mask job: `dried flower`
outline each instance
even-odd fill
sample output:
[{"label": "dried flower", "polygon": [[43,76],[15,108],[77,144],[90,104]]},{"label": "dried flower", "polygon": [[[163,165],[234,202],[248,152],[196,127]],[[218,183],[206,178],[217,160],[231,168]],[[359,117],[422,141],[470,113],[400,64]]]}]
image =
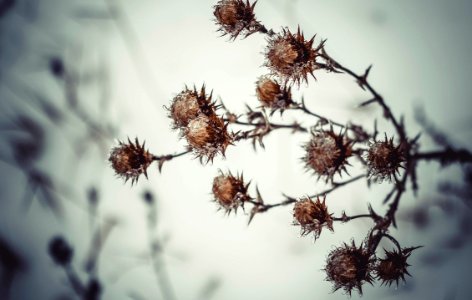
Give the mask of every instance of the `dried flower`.
[{"label": "dried flower", "polygon": [[374,260],[362,244],[358,249],[353,241],[351,245],[344,243],[344,245],[333,250],[329,255],[327,259],[327,264],[325,270],[327,274],[326,280],[331,281],[334,285],[334,291],[335,291],[341,288],[350,295],[353,289],[357,289],[360,295],[362,295],[362,285],[367,282],[372,284],[373,280],[371,273]]},{"label": "dried flower", "polygon": [[307,83],[309,74],[314,77],[313,72],[320,67],[319,66],[316,61],[316,57],[319,55],[318,51],[322,45],[315,49],[313,49],[314,35],[309,41],[305,40],[304,36],[299,27],[296,34],[292,34],[286,27],[281,33],[270,39],[266,51],[266,56],[267,60],[265,65],[269,68],[274,75],[280,78],[283,82],[287,83],[291,81],[298,84],[303,80]]},{"label": "dried flower", "polygon": [[304,146],[306,153],[305,157],[303,159],[306,165],[307,169],[312,169],[318,177],[325,176],[327,181],[332,180],[334,175],[337,173],[341,174],[342,170],[346,171],[345,167],[348,163],[347,160],[352,154],[352,142],[343,134],[336,134],[332,130],[328,131],[313,131],[311,140]]},{"label": "dried flower", "polygon": [[282,87],[277,81],[270,78],[266,76],[259,78],[256,84],[256,93],[258,99],[264,107],[270,108],[273,112],[279,108],[283,113],[283,110],[289,107],[293,102],[291,96],[291,88],[286,86]]},{"label": "dried flower", "polygon": [[206,95],[205,89],[205,85],[203,85],[199,94],[194,86],[194,90],[189,90],[187,87],[181,92],[173,98],[172,103],[169,109],[171,115],[169,115],[172,119],[174,124],[173,125],[174,128],[185,128],[191,120],[195,119],[199,114],[203,114],[209,116],[215,113],[215,105],[212,101],[212,94]]},{"label": "dried flower", "polygon": [[395,146],[393,142],[393,138],[389,139],[385,136],[385,141],[375,141],[371,144],[366,157],[369,170],[368,171],[370,177],[374,178],[375,181],[382,181],[386,179],[390,181],[395,174],[401,168],[403,163],[406,159],[404,153],[403,147],[401,145]]},{"label": "dried flower", "polygon": [[120,141],[118,146],[113,148],[110,153],[109,160],[117,176],[121,177],[127,181],[131,179],[133,184],[138,181],[140,175],[144,174],[147,179],[147,169],[153,161],[154,156],[144,149],[144,143],[141,145],[136,137],[134,145],[128,138],[128,143],[124,143]]},{"label": "dried flower", "polygon": [[306,199],[299,201],[295,203],[293,211],[293,215],[295,220],[294,225],[301,225],[301,234],[306,235],[313,231],[316,240],[320,236],[323,226],[325,226],[333,232],[333,225],[332,214],[329,214],[327,207],[325,204],[325,197],[322,203],[318,196],[316,202],[312,200],[307,196]]},{"label": "dried flower", "polygon": [[67,241],[65,241],[63,237],[57,236],[52,239],[49,244],[49,253],[50,255],[57,264],[60,265],[64,266],[69,264],[72,260],[73,256],[73,250],[70,246]]},{"label": "dried flower", "polygon": [[230,171],[226,176],[220,170],[220,174],[214,178],[212,190],[216,201],[223,210],[224,208],[229,215],[232,209],[236,211],[239,206],[244,206],[244,202],[250,200],[251,198],[248,194],[248,189],[249,183],[245,184],[244,180],[242,175],[233,176]]},{"label": "dried flower", "polygon": [[208,116],[200,115],[198,117],[190,121],[185,129],[184,134],[190,147],[200,160],[206,159],[207,162],[212,160],[219,152],[224,156],[227,146],[232,143],[232,138],[227,130],[227,126],[222,119],[215,115]]},{"label": "dried flower", "polygon": [[410,266],[407,261],[413,250],[418,247],[414,247],[412,248],[405,248],[400,251],[398,250],[389,251],[385,250],[385,258],[379,260],[379,261],[375,267],[375,273],[378,279],[382,281],[382,284],[388,285],[390,286],[394,281],[398,287],[398,284],[400,279],[405,282],[405,275],[412,276],[407,272],[407,267]]},{"label": "dried flower", "polygon": [[254,8],[257,2],[256,0],[251,6],[248,0],[245,2],[242,0],[220,0],[214,7],[214,15],[216,18],[216,24],[220,26],[219,31],[222,31],[224,35],[228,34],[234,41],[241,33],[246,37],[262,29],[261,24],[255,19]]}]

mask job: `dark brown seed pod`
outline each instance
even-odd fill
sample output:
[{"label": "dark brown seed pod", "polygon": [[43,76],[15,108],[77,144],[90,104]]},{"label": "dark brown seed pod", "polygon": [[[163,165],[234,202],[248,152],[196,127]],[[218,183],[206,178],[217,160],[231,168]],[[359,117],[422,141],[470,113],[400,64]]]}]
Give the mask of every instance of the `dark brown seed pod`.
[{"label": "dark brown seed pod", "polygon": [[305,40],[303,33],[298,29],[296,34],[292,34],[288,28],[283,28],[282,32],[269,39],[265,54],[267,59],[265,65],[270,69],[271,73],[279,78],[282,82],[287,83],[292,82],[299,85],[301,81],[308,82],[308,74],[314,77],[313,73],[316,69],[320,68],[316,61],[316,57],[319,55],[318,50],[321,46],[315,49],[313,48],[314,36],[309,40]]},{"label": "dark brown seed pod", "polygon": [[294,221],[294,225],[298,225],[301,226],[301,236],[306,235],[313,232],[315,239],[316,240],[320,235],[323,227],[326,227],[332,231],[333,231],[333,225],[332,214],[329,214],[327,207],[325,204],[325,197],[322,203],[318,197],[316,201],[311,200],[308,196],[303,200],[299,201],[295,203],[293,211]]},{"label": "dark brown seed pod", "polygon": [[412,248],[403,248],[401,251],[399,250],[388,251],[384,249],[385,257],[380,259],[375,267],[375,274],[378,279],[382,281],[382,285],[390,285],[395,282],[398,287],[399,280],[405,281],[405,275],[412,276],[407,272],[407,267],[410,266],[407,261],[413,250],[417,249],[417,246]]},{"label": "dark brown seed pod", "polygon": [[347,293],[351,296],[352,290],[357,289],[360,295],[362,295],[362,285],[366,282],[372,284],[373,280],[371,273],[373,269],[374,258],[372,256],[362,244],[358,249],[353,241],[351,245],[346,244],[331,251],[327,259],[327,264],[325,268],[327,275],[326,280],[332,282],[334,285],[334,291],[342,288]]},{"label": "dark brown seed pod", "polygon": [[242,175],[233,176],[230,171],[226,174],[222,173],[224,172],[219,171],[220,174],[214,178],[212,190],[216,202],[219,204],[220,208],[225,210],[229,214],[232,210],[236,211],[239,206],[244,207],[245,202],[251,199],[248,193],[248,189],[249,183],[245,184],[244,180]]},{"label": "dark brown seed pod", "polygon": [[194,86],[194,90],[191,90],[186,87],[183,91],[173,98],[170,108],[168,109],[170,113],[169,116],[173,121],[173,125],[174,129],[180,128],[181,129],[186,127],[190,121],[196,118],[200,113],[208,116],[214,114],[216,109],[213,101],[212,103],[212,93],[206,96],[205,85],[203,85],[199,93]]},{"label": "dark brown seed pod", "polygon": [[304,146],[306,154],[303,160],[306,164],[306,168],[313,171],[319,177],[317,178],[325,177],[326,181],[333,180],[333,178],[336,173],[341,174],[342,170],[346,171],[346,165],[348,165],[347,159],[352,155],[352,147],[353,141],[349,140],[344,134],[337,134],[332,131],[313,131],[311,140]]},{"label": "dark brown seed pod", "polygon": [[232,40],[236,39],[241,34],[246,37],[262,29],[261,24],[255,19],[254,8],[257,2],[256,0],[252,5],[248,1],[244,2],[243,0],[220,0],[214,7],[214,15],[216,18],[216,24],[220,26],[219,31],[223,31],[223,35],[229,35]]},{"label": "dark brown seed pod", "polygon": [[403,164],[406,160],[404,150],[401,144],[396,146],[394,145],[393,138],[388,139],[386,135],[384,141],[375,141],[371,143],[368,151],[366,157],[368,168],[368,173],[371,178],[378,182],[385,180],[391,181],[393,177],[403,166]]},{"label": "dark brown seed pod", "polygon": [[141,174],[144,174],[147,179],[147,169],[153,161],[154,156],[145,149],[145,142],[141,145],[136,137],[135,144],[128,139],[128,143],[124,143],[120,141],[118,146],[113,148],[110,153],[109,161],[117,176],[121,177],[127,181],[131,179],[133,184],[137,182]]},{"label": "dark brown seed pod", "polygon": [[201,114],[196,118],[190,121],[186,128],[185,127],[184,135],[187,140],[189,147],[201,161],[206,160],[206,162],[212,161],[217,154],[220,153],[224,156],[227,146],[232,144],[232,137],[227,130],[227,124],[222,119],[215,115],[206,116]]},{"label": "dark brown seed pod", "polygon": [[279,109],[283,112],[283,110],[289,107],[293,103],[291,93],[291,88],[286,86],[282,87],[277,81],[270,78],[271,77],[263,76],[257,81],[256,86],[256,94],[258,99],[264,107],[270,108],[273,112]]}]

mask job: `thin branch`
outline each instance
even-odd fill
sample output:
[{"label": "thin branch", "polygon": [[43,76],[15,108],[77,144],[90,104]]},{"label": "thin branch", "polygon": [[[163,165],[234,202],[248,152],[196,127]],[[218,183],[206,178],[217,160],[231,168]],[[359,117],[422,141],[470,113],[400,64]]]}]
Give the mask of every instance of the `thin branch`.
[{"label": "thin branch", "polygon": [[465,149],[459,149],[457,150],[449,148],[441,151],[437,151],[418,153],[412,155],[412,159],[417,160],[437,160],[443,163],[451,163],[455,162],[460,163],[472,163],[472,154],[469,150]]}]

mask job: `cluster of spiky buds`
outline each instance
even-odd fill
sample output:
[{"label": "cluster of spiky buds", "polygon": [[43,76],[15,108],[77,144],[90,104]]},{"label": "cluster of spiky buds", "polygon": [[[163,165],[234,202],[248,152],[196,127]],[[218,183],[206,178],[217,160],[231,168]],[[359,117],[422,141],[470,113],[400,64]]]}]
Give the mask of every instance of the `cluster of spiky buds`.
[{"label": "cluster of spiky buds", "polygon": [[331,281],[334,285],[334,291],[342,288],[347,293],[351,295],[353,289],[357,289],[362,296],[362,285],[367,282],[372,284],[373,280],[371,273],[374,266],[374,258],[362,244],[358,248],[353,241],[351,245],[344,243],[344,245],[335,249],[329,254],[325,270],[327,274],[326,280]]},{"label": "cluster of spiky buds", "polygon": [[244,207],[245,202],[252,199],[248,193],[248,188],[250,183],[245,183],[242,175],[233,176],[230,171],[226,174],[220,171],[219,172],[220,174],[214,178],[213,183],[212,191],[215,198],[215,202],[219,204],[220,209],[224,209],[228,214],[234,209],[235,213],[238,207]]},{"label": "cluster of spiky buds", "polygon": [[204,84],[199,94],[196,89],[190,90],[187,87],[173,99],[169,109],[170,113],[169,117],[173,120],[173,125],[175,129],[180,129],[182,136],[186,138],[189,147],[201,160],[212,161],[215,156],[219,153],[224,154],[227,146],[231,144],[233,139],[227,130],[227,124],[216,113],[217,106],[212,101],[212,95],[206,95]]},{"label": "cluster of spiky buds", "polygon": [[395,250],[389,251],[385,250],[385,258],[380,258],[375,268],[375,273],[378,279],[382,281],[382,284],[388,285],[390,286],[394,281],[398,287],[399,280],[405,281],[405,275],[412,276],[407,272],[407,267],[410,266],[407,262],[407,260],[411,254],[417,247],[410,248],[404,248],[400,250]]},{"label": "cluster of spiky buds", "polygon": [[261,25],[255,18],[254,10],[257,0],[251,5],[248,0],[245,2],[242,0],[220,0],[214,7],[214,15],[216,18],[216,24],[220,26],[219,30],[223,32],[223,35],[228,34],[234,41],[241,33],[246,37],[262,29]]},{"label": "cluster of spiky buds", "polygon": [[314,36],[309,40],[306,40],[299,27],[296,34],[292,34],[288,28],[283,28],[282,32],[270,39],[265,53],[267,60],[265,64],[270,70],[272,74],[276,76],[286,83],[291,82],[299,84],[302,81],[308,82],[308,74],[314,77],[313,72],[320,67],[316,60],[317,56],[319,56],[319,49],[321,49],[323,41],[318,48],[313,48]]},{"label": "cluster of spiky buds", "polygon": [[393,138],[388,139],[386,135],[384,141],[375,141],[371,144],[366,156],[369,176],[376,181],[391,180],[394,175],[403,167],[402,164],[406,161],[404,150],[401,144],[396,146],[394,145]]},{"label": "cluster of spiky buds", "polygon": [[256,94],[258,99],[264,107],[271,109],[272,113],[279,109],[282,112],[292,104],[293,104],[291,93],[291,88],[287,86],[282,86],[276,81],[267,76],[263,76],[257,81],[256,86]]},{"label": "cluster of spiky buds", "polygon": [[327,207],[325,204],[325,197],[321,203],[319,196],[315,202],[310,197],[306,197],[306,198],[295,203],[293,211],[293,215],[295,220],[293,224],[301,226],[301,234],[306,235],[313,232],[315,239],[316,240],[320,235],[323,227],[326,227],[332,231],[333,231],[333,223],[332,214],[329,214]]},{"label": "cluster of spiky buds", "polygon": [[352,155],[352,147],[353,141],[349,140],[346,135],[341,133],[339,134],[334,133],[333,130],[326,131],[321,130],[319,131],[313,131],[311,140],[304,146],[306,153],[303,159],[306,165],[306,169],[313,170],[318,177],[325,177],[326,181],[332,180],[334,175],[337,173],[341,174],[342,171],[346,171],[346,165],[348,165],[347,159]]},{"label": "cluster of spiky buds", "polygon": [[140,175],[143,174],[147,177],[147,169],[154,160],[154,155],[150,154],[145,148],[145,142],[141,145],[136,137],[134,144],[128,137],[128,143],[124,143],[119,140],[119,145],[113,148],[110,153],[109,161],[117,176],[121,177],[127,181],[131,179],[133,184],[138,181]]}]

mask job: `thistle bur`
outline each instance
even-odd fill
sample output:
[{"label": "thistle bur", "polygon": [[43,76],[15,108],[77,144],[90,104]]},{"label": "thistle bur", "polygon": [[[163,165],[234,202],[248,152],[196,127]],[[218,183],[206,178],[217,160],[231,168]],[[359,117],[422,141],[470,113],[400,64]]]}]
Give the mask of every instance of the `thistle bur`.
[{"label": "thistle bur", "polygon": [[184,131],[184,137],[186,138],[189,147],[201,161],[206,160],[206,162],[212,161],[216,155],[220,153],[224,156],[227,146],[232,144],[232,135],[229,134],[227,130],[227,124],[219,117],[215,114],[207,116],[201,114],[196,118],[190,121]]},{"label": "thistle bur", "polygon": [[333,231],[333,223],[332,214],[329,213],[326,205],[325,204],[325,197],[321,203],[319,196],[315,202],[310,197],[306,197],[306,198],[295,203],[293,210],[294,224],[301,226],[301,235],[303,236],[313,232],[315,239],[316,240],[320,235],[323,227],[327,227],[329,230]]},{"label": "thistle bur", "polygon": [[311,140],[304,146],[306,153],[303,159],[307,169],[312,171],[319,177],[317,178],[325,177],[326,181],[332,180],[335,174],[341,174],[342,171],[346,171],[346,165],[349,164],[347,160],[352,154],[352,147],[353,141],[349,140],[343,133],[337,134],[331,130],[327,131],[322,130],[318,131],[313,131]]},{"label": "thistle bur", "polygon": [[297,32],[293,35],[288,28],[283,28],[280,33],[269,39],[265,54],[266,56],[266,61],[265,65],[270,69],[271,73],[279,78],[285,83],[293,82],[299,85],[301,81],[308,82],[308,74],[315,78],[313,72],[320,67],[316,60],[319,55],[319,51],[323,45],[323,41],[317,48],[313,48],[314,36],[309,40],[306,40],[303,34],[298,26]]},{"label": "thistle bur", "polygon": [[257,2],[257,1],[250,5],[249,1],[244,2],[243,0],[220,0],[214,7],[214,13],[216,24],[220,26],[219,31],[223,31],[223,35],[229,35],[232,40],[236,39],[241,34],[246,37],[263,29],[260,23],[255,19],[254,8]]},{"label": "thistle bur", "polygon": [[119,145],[113,148],[110,153],[109,161],[117,176],[123,178],[127,182],[130,178],[132,183],[133,184],[137,182],[142,173],[147,179],[147,169],[154,160],[154,156],[145,149],[145,142],[141,145],[136,137],[134,144],[128,137],[128,142],[126,143],[119,141]]},{"label": "thistle bur", "polygon": [[370,177],[379,182],[386,180],[391,181],[392,177],[403,167],[402,165],[406,160],[405,154],[402,145],[394,145],[393,138],[388,139],[386,135],[384,141],[375,141],[371,143],[368,151],[366,157],[368,168],[368,173]]},{"label": "thistle bur", "polygon": [[404,248],[400,250],[394,250],[390,251],[384,250],[385,254],[384,258],[379,259],[379,261],[375,267],[375,274],[378,279],[382,281],[382,285],[387,285],[391,286],[394,281],[398,287],[399,280],[405,281],[405,275],[412,276],[408,273],[407,269],[410,265],[406,262],[413,250],[417,249],[419,247],[414,247],[412,248]]},{"label": "thistle bur", "polygon": [[248,195],[248,188],[250,183],[245,183],[242,175],[233,176],[230,171],[226,174],[222,173],[224,172],[219,171],[220,174],[214,178],[213,182],[212,191],[215,198],[215,202],[219,203],[220,208],[225,210],[229,214],[233,209],[236,213],[238,207],[244,207],[244,203],[252,198]]},{"label": "thistle bur", "polygon": [[207,96],[205,89],[205,85],[203,85],[199,93],[194,86],[194,90],[191,90],[186,87],[183,91],[173,98],[170,108],[168,108],[169,112],[169,116],[173,121],[173,129],[184,129],[190,121],[196,118],[201,114],[208,116],[215,114],[216,107],[212,99],[212,93]]},{"label": "thistle bur", "polygon": [[262,76],[256,83],[256,95],[262,106],[271,109],[272,113],[280,109],[281,113],[287,108],[293,104],[291,93],[291,88],[286,86],[281,86],[277,81],[266,76]]},{"label": "thistle bur", "polygon": [[341,288],[350,295],[354,289],[357,289],[360,295],[362,295],[362,285],[367,282],[372,284],[373,280],[371,273],[373,269],[374,258],[362,244],[358,248],[353,241],[351,245],[344,243],[344,245],[333,250],[328,256],[325,271],[327,275],[326,280],[332,282],[334,285],[334,291],[341,289]]}]

